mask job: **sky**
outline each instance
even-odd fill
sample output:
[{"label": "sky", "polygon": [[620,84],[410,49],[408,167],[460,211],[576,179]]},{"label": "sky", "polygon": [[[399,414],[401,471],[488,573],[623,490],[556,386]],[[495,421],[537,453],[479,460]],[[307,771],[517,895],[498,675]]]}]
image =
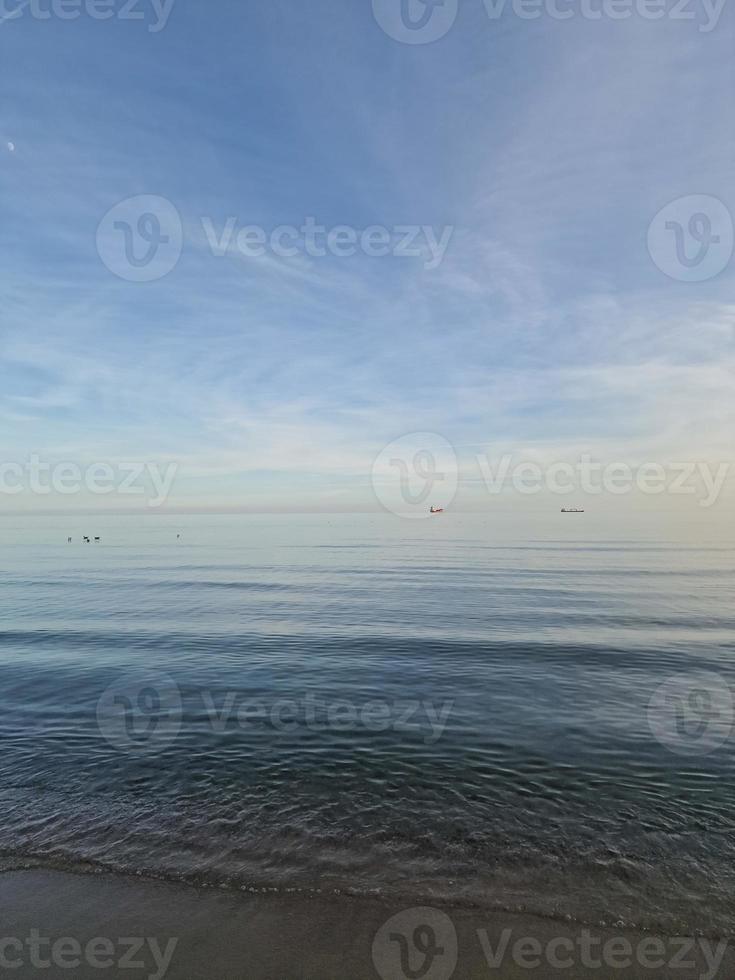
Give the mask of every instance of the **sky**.
[{"label": "sky", "polygon": [[[394,459],[390,445],[421,451],[435,437],[449,445],[457,466],[457,507],[484,507],[481,460],[575,461],[582,455],[631,464],[730,460],[735,428],[735,312],[731,214],[735,214],[734,10],[691,0],[685,8],[664,0],[661,20],[644,17],[640,0],[619,20],[613,3],[596,19],[603,0],[544,0],[531,18],[481,0],[448,0],[436,9],[419,0],[174,0],[168,8],[148,0],[5,0],[0,7],[0,251],[3,297],[0,306],[0,430],[5,479],[0,510],[147,507],[152,493],[89,492],[89,467],[176,467],[163,508],[365,510],[386,504],[375,488],[375,458]],[[276,228],[302,228],[308,220],[353,242],[374,227],[380,248],[312,247],[287,235],[288,248],[270,247]],[[72,462],[84,475],[80,493],[39,492],[28,476],[32,458],[48,469]]]}]

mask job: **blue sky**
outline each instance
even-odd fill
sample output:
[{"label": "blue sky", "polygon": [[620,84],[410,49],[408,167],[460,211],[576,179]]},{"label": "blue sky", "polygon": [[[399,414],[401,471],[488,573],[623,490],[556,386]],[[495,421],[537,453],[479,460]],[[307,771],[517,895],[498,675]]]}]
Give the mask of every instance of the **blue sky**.
[{"label": "blue sky", "polygon": [[[406,45],[382,31],[367,0],[175,1],[164,28],[154,32],[150,2],[138,1],[145,20],[36,19],[30,7],[0,23],[3,93],[0,127],[2,300],[0,342],[0,422],[5,458],[92,461],[153,460],[180,466],[171,507],[255,507],[300,501],[325,510],[372,507],[371,462],[387,443],[410,432],[435,431],[453,443],[469,480],[475,454],[507,452],[554,461],[589,451],[602,459],[726,459],[732,455],[735,380],[733,262],[703,282],[683,282],[661,272],[647,251],[648,224],[667,203],[691,195],[712,195],[734,214],[733,11],[725,8],[715,28],[704,33],[693,20],[521,19],[510,12],[491,20],[481,0],[461,0],[453,29],[435,43]],[[324,225],[454,228],[445,257],[435,269],[416,257],[245,257],[234,248],[214,256],[201,223],[298,227],[310,215]],[[157,195],[174,204],[183,225],[183,254],[169,275],[151,282],[132,282],[114,275],[97,254],[96,230],[113,205],[137,195]]]}]

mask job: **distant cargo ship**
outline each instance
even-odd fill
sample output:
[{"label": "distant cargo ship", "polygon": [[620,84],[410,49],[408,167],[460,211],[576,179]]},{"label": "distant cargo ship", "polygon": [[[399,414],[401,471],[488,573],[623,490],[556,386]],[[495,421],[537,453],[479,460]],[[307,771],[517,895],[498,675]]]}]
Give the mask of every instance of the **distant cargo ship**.
[{"label": "distant cargo ship", "polygon": [[560,513],[585,513],[585,510],[581,508],[562,508]]},{"label": "distant cargo ship", "polygon": [[432,505],[430,508],[430,513],[433,514],[437,514],[442,513],[444,512],[444,508],[438,508]]}]

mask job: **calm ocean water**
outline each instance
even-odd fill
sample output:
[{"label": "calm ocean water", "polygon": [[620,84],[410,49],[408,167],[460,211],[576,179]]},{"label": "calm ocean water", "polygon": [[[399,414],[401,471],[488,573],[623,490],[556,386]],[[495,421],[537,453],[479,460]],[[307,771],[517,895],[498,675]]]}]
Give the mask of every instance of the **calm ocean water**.
[{"label": "calm ocean water", "polygon": [[[729,692],[735,689],[735,547],[732,541],[613,536],[586,518],[553,516],[541,531],[450,513],[423,523],[384,516],[9,518],[0,520],[0,802],[0,856],[5,867],[42,865],[141,873],[234,887],[338,890],[463,901],[581,919],[730,934],[735,917],[735,773]],[[82,533],[101,536],[99,544],[82,544]]]}]

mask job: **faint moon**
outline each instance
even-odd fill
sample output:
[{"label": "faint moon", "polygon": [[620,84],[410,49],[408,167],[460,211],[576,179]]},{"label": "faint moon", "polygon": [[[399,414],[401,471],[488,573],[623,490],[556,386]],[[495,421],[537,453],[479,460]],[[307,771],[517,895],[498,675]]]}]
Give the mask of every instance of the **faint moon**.
[{"label": "faint moon", "polygon": [[10,152],[14,152],[16,147],[14,143],[9,141],[7,144],[7,148]]}]

